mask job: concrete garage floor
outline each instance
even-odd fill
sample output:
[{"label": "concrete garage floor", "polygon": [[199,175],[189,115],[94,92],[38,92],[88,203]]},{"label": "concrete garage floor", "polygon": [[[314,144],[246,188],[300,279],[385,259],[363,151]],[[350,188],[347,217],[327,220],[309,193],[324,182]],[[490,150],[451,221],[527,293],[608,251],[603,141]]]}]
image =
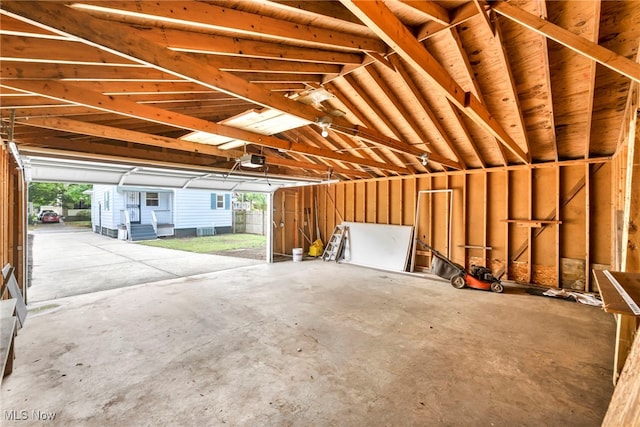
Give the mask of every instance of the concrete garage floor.
[{"label": "concrete garage floor", "polygon": [[28,291],[27,300],[31,303],[46,301],[53,299],[169,279],[235,268],[260,263],[265,261],[253,260],[206,254],[199,254],[146,246],[98,235],[89,230],[61,224],[40,224],[33,232],[33,258],[34,262],[32,283]]},{"label": "concrete garage floor", "polygon": [[[613,318],[599,309],[565,301],[526,294],[521,288],[507,288],[505,294],[456,289],[441,281],[319,261],[252,265],[198,276],[163,281],[55,300],[59,307],[32,314],[17,337],[15,371],[2,382],[2,425],[29,425],[28,421],[7,421],[7,413],[24,414],[33,425],[103,426],[186,425],[295,426],[461,425],[468,426],[599,426],[612,394]],[[40,413],[56,413],[54,422],[44,424],[33,419]]]}]

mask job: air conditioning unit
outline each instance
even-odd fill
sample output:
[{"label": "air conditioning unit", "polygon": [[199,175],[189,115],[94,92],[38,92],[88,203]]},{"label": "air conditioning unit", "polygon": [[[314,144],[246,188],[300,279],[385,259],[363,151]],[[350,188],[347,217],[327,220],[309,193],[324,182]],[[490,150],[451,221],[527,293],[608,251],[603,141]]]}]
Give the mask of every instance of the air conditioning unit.
[{"label": "air conditioning unit", "polygon": [[254,168],[258,168],[264,166],[266,162],[265,156],[254,154],[245,154],[238,159],[241,166],[246,167]]},{"label": "air conditioning unit", "polygon": [[201,228],[197,228],[196,230],[196,234],[198,237],[205,236],[213,236],[217,233],[215,233],[215,228],[213,227],[203,227]]}]

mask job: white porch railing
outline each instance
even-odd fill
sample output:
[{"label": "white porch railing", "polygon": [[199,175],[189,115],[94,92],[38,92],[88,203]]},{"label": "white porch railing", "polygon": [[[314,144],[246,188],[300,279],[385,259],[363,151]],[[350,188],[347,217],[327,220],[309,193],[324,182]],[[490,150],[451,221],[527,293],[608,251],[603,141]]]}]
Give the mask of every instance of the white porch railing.
[{"label": "white porch railing", "polygon": [[158,234],[158,220],[155,211],[151,211],[151,215],[152,225],[155,233]]},{"label": "white porch railing", "polygon": [[122,210],[120,211],[121,215],[121,222],[125,224],[127,232],[127,240],[131,240],[131,223],[130,214],[128,210]]},{"label": "white porch railing", "polygon": [[172,236],[174,235],[174,226],[172,220],[172,210],[155,210],[151,212],[152,218],[152,223],[157,236],[161,237]]}]

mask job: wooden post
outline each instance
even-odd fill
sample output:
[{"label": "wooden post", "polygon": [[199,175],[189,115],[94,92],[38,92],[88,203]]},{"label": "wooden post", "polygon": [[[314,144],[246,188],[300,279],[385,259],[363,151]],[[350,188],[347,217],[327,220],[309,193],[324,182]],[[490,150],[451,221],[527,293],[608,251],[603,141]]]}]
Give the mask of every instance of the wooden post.
[{"label": "wooden post", "polygon": [[[556,287],[559,288],[561,287],[561,253],[560,249],[561,241],[561,230],[559,225],[555,229],[555,250],[556,276],[557,282]],[[555,220],[561,220],[561,200],[560,202],[561,194],[561,167],[557,165],[556,170],[556,185],[555,192],[556,196],[555,199],[556,203],[555,212]]]},{"label": "wooden post", "polygon": [[618,314],[614,314],[617,323],[616,332],[614,368],[614,376],[613,383],[616,384],[632,347],[637,328],[637,324],[636,317],[631,315]]},{"label": "wooden post", "polygon": [[[528,247],[528,256],[527,260],[528,264],[527,283],[531,283],[532,279],[533,267],[533,256],[532,258],[533,251],[532,242],[533,244],[532,233],[532,227],[527,227]],[[528,186],[529,191],[528,206],[528,220],[534,219],[532,218],[533,202],[533,168],[529,168],[528,181],[529,179]]]},{"label": "wooden post", "polygon": [[623,226],[623,243],[623,271],[632,272],[640,272],[640,153],[640,132],[638,129],[640,121],[635,113],[630,124],[627,158],[626,183],[626,189]]},{"label": "wooden post", "polygon": [[585,267],[584,274],[585,278],[584,291],[589,293],[590,289],[590,262],[591,258],[590,249],[590,217],[591,219],[590,206],[591,181],[590,178],[590,164],[586,163],[584,168],[585,172]]}]

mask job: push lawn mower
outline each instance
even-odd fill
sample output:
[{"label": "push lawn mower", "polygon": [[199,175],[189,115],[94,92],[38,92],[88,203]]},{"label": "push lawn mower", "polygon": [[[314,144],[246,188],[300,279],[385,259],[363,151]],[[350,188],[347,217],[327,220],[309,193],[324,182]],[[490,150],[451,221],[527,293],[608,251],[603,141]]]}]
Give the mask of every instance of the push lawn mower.
[{"label": "push lawn mower", "polygon": [[440,277],[449,280],[452,286],[458,289],[466,287],[484,290],[489,290],[499,293],[503,292],[504,288],[499,278],[494,277],[490,269],[480,266],[472,266],[470,273],[462,266],[452,261],[432,247],[419,239],[415,239],[421,246],[431,251],[434,255],[431,268],[432,272]]}]

